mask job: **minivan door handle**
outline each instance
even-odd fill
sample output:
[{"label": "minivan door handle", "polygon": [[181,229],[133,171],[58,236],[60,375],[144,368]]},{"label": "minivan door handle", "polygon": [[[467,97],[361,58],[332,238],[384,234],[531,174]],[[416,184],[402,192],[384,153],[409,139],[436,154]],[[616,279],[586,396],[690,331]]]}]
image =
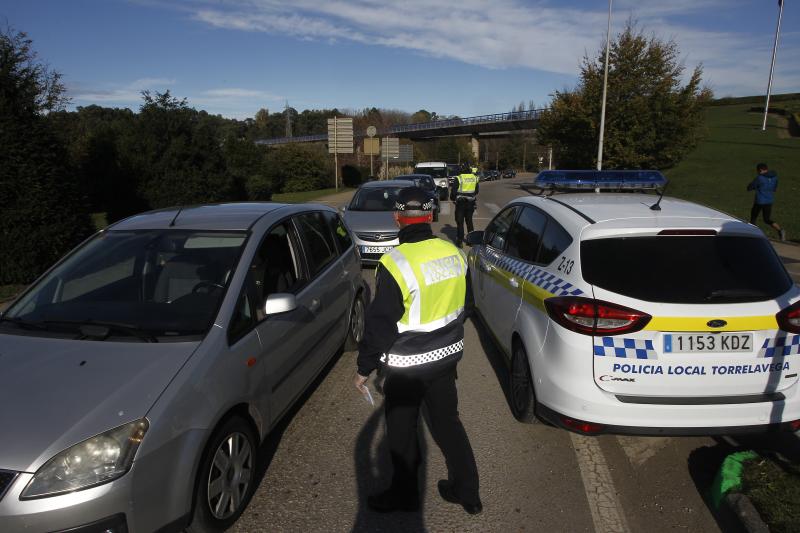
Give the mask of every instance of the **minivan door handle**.
[{"label": "minivan door handle", "polygon": [[319,299],[315,298],[316,299],[313,299],[308,307],[309,311],[316,314],[319,310],[320,306],[320,302]]}]

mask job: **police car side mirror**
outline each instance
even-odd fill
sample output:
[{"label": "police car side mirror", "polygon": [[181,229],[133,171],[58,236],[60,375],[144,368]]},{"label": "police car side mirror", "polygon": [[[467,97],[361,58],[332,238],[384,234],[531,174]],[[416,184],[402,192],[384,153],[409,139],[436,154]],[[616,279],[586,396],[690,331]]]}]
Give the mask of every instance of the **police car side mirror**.
[{"label": "police car side mirror", "polygon": [[482,230],[474,231],[468,233],[465,237],[465,242],[470,246],[474,246],[479,245],[483,243],[484,233],[483,229]]},{"label": "police car side mirror", "polygon": [[286,293],[275,293],[270,295],[265,299],[264,310],[265,315],[268,316],[284,313],[295,310],[297,306],[296,298],[294,294]]}]

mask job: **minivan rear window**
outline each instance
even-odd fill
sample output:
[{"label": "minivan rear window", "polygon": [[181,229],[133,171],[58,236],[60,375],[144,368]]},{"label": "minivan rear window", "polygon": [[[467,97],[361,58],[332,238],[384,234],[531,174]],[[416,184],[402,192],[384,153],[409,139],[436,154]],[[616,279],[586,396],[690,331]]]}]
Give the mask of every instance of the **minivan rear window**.
[{"label": "minivan rear window", "polygon": [[767,239],[737,236],[649,236],[645,237],[620,237],[589,240],[581,242],[581,267],[585,280],[595,286],[626,296],[651,302],[696,304],[711,303],[737,303],[770,300],[788,292],[793,283]]}]

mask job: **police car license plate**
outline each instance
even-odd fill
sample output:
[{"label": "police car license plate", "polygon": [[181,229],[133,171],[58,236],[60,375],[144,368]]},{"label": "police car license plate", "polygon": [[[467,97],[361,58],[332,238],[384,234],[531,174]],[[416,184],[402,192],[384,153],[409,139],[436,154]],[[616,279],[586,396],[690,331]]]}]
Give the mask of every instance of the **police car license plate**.
[{"label": "police car license plate", "polygon": [[362,253],[378,253],[383,254],[390,251],[395,247],[391,246],[362,246],[361,249]]},{"label": "police car license plate", "polygon": [[697,353],[708,352],[737,353],[753,351],[753,333],[698,333],[696,334],[664,334],[664,353]]}]

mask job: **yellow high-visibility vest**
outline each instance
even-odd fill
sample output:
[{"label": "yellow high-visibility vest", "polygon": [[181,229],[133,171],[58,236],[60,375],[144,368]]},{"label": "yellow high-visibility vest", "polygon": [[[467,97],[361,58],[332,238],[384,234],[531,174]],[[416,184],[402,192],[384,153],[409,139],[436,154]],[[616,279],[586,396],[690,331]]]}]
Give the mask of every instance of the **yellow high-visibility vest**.
[{"label": "yellow high-visibility vest", "polygon": [[452,244],[441,239],[435,238],[413,243],[403,243],[381,257],[380,263],[392,276],[401,290],[405,311],[403,316],[397,324],[399,333],[410,332],[431,332],[446,326],[458,318],[463,311],[466,294],[466,279],[467,265],[460,251]]},{"label": "yellow high-visibility vest", "polygon": [[467,194],[475,194],[478,182],[478,177],[473,174],[461,174],[457,177],[458,181],[458,188],[457,192]]}]

